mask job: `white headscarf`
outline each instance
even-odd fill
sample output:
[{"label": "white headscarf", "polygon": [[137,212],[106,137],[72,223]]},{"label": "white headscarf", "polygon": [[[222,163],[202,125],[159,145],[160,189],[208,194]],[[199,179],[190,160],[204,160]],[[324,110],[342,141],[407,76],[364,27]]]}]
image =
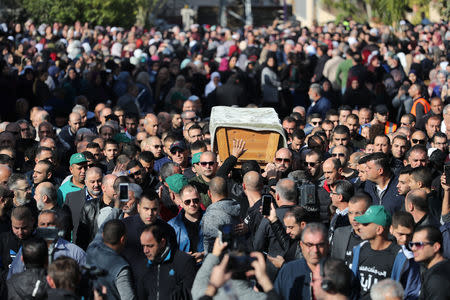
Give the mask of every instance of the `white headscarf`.
[{"label": "white headscarf", "polygon": [[[214,83],[214,78],[216,78],[216,77],[220,79],[220,74],[217,72],[213,72],[211,75],[211,77],[210,82],[206,85],[205,90],[205,97],[207,96],[216,89],[216,85]],[[221,84],[221,82],[219,80],[218,86],[222,85]]]}]

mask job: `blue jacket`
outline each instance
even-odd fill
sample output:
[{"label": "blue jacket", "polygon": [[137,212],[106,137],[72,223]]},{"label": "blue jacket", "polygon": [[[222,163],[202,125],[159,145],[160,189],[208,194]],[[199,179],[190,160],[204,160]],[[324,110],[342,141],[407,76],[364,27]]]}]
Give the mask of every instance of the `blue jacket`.
[{"label": "blue jacket", "polygon": [[323,97],[321,97],[316,103],[314,106],[310,105],[307,111],[307,116],[308,116],[314,113],[318,113],[322,115],[322,119],[325,119],[325,116],[327,112],[331,107],[331,103],[327,98]]},{"label": "blue jacket", "polygon": [[278,295],[279,295],[285,300],[311,299],[311,288],[310,284],[312,275],[312,273],[306,262],[304,258],[285,263],[279,272],[274,284],[274,288]]},{"label": "blue jacket", "polygon": [[[170,225],[174,228],[176,235],[177,241],[179,246],[179,250],[186,252],[190,252],[190,241],[187,230],[183,221],[183,218],[185,211],[181,210],[177,216],[171,219],[168,223]],[[196,252],[203,252],[204,248],[203,243],[203,235],[202,226],[199,226],[199,238]]]},{"label": "blue jacket", "polygon": [[392,176],[390,181],[389,181],[387,189],[381,199],[378,197],[377,188],[376,184],[368,180],[365,183],[364,191],[368,193],[371,197],[373,205],[383,205],[386,210],[392,215],[395,212],[401,209],[404,200],[404,196],[399,195],[397,190],[398,178],[397,176]]}]

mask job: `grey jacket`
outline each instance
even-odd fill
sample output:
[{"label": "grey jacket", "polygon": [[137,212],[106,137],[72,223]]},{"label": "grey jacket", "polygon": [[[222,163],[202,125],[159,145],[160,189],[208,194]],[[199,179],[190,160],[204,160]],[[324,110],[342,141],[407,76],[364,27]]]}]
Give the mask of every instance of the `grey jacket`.
[{"label": "grey jacket", "polygon": [[218,235],[219,230],[222,225],[230,224],[235,225],[240,224],[240,205],[237,201],[230,199],[224,199],[210,205],[206,210],[203,216],[201,223],[202,228],[204,236],[204,249],[207,253],[212,251],[213,246],[215,240]]},{"label": "grey jacket", "polygon": [[352,226],[350,225],[348,226],[340,227],[336,229],[334,233],[333,238],[331,241],[331,257],[343,260],[345,259],[345,255],[352,230]]},{"label": "grey jacket", "polygon": [[[248,300],[263,300],[267,299],[267,295],[265,293],[255,292],[250,282],[245,280],[236,280],[230,279],[226,284],[231,288],[226,292],[224,287],[219,288],[216,295],[212,298],[215,300],[227,300],[231,299]],[[208,285],[211,272],[213,267],[220,263],[219,258],[212,254],[208,254],[204,261],[195,278],[191,291],[193,300],[197,300],[204,295],[204,293]],[[234,298],[229,297],[234,293]]]}]

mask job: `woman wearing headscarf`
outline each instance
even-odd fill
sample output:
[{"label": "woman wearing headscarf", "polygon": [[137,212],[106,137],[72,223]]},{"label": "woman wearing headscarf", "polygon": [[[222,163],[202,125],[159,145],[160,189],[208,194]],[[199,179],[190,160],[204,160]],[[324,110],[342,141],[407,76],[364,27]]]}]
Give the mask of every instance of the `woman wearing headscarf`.
[{"label": "woman wearing headscarf", "polygon": [[222,84],[220,81],[220,75],[218,72],[214,72],[211,74],[211,78],[208,84],[206,85],[205,90],[205,97],[206,97],[218,87],[216,86],[221,86]]},{"label": "woman wearing headscarf", "polygon": [[275,53],[271,52],[268,56],[261,74],[262,103],[263,106],[271,106],[277,108],[279,103],[279,89],[281,85],[277,72],[277,63]]}]

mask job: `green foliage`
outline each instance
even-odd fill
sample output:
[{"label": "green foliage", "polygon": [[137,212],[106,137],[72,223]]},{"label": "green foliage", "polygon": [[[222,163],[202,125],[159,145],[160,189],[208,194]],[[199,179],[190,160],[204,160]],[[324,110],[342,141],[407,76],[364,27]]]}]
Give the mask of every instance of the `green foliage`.
[{"label": "green foliage", "polygon": [[374,7],[373,7],[379,18],[383,23],[390,25],[399,21],[404,18],[406,12],[409,7],[409,0],[380,0],[376,1],[373,1]]},{"label": "green foliage", "polygon": [[154,11],[160,9],[168,0],[20,0],[12,2],[24,8],[26,15],[31,18],[37,23],[44,23],[61,22],[66,24],[70,24],[77,20],[97,25],[109,25],[129,27],[136,23],[140,26],[144,26],[148,21],[148,16]]},{"label": "green foliage", "polygon": [[336,13],[336,22],[340,22],[346,19],[351,19],[361,23],[367,21],[367,13],[364,7],[364,1],[360,0],[348,0],[344,1],[338,0],[322,0],[323,4],[327,7],[332,8],[330,9]]}]

